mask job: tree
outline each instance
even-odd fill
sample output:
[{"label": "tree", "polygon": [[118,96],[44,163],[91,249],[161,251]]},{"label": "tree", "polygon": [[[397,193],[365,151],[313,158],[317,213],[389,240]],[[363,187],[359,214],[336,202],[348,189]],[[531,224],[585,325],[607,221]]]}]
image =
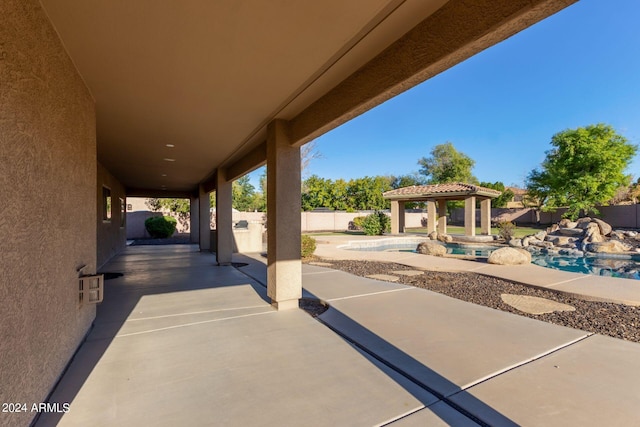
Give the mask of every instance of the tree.
[{"label": "tree", "polygon": [[233,208],[243,212],[251,211],[255,210],[255,187],[250,183],[250,179],[248,175],[245,175],[232,183],[232,206]]},{"label": "tree", "polygon": [[577,218],[581,212],[598,214],[596,205],[605,203],[613,197],[620,186],[629,184],[631,176],[623,174],[637,150],[637,146],[630,144],[626,138],[616,133],[610,125],[598,124],[559,132],[552,137],[551,144],[554,148],[546,152],[546,157],[542,164],[542,168],[531,171],[526,182],[529,195],[537,199],[544,210],[553,210],[567,205],[568,209],[564,216],[573,219]]},{"label": "tree", "polygon": [[149,198],[145,200],[145,205],[153,212],[157,212],[161,210],[162,209],[162,205],[161,200],[163,199],[157,198]]},{"label": "tree", "polygon": [[507,207],[507,203],[514,199],[514,193],[510,189],[506,189],[504,183],[498,181],[494,183],[488,182],[481,182],[479,185],[483,187],[496,190],[502,192],[500,196],[492,200],[492,207],[499,208]]},{"label": "tree", "polygon": [[382,193],[392,189],[388,178],[381,176],[372,177],[366,176],[365,177],[352,180],[349,181],[347,192],[347,197],[351,208],[355,210],[364,210],[373,209],[375,210],[388,209],[390,205],[390,201],[383,198]]},{"label": "tree", "polygon": [[420,185],[424,185],[428,182],[425,177],[415,172],[410,174],[395,176],[389,176],[389,181],[392,189],[396,189],[410,186],[414,185],[418,186]]},{"label": "tree", "polygon": [[323,157],[317,148],[315,140],[304,145],[300,148],[301,166],[301,176],[304,178],[310,164],[313,160],[322,158]]},{"label": "tree", "polygon": [[331,207],[337,210],[353,210],[349,203],[348,196],[348,183],[343,179],[337,179],[333,184],[331,188],[331,195],[332,203]]},{"label": "tree", "polygon": [[427,177],[427,183],[431,184],[457,182],[476,183],[477,179],[471,172],[474,165],[475,161],[463,153],[457,151],[451,142],[447,142],[436,146],[431,150],[431,157],[427,158],[423,157],[417,162],[421,166],[420,173]]},{"label": "tree", "polygon": [[302,209],[305,211],[309,211],[321,207],[331,208],[333,203],[332,198],[332,188],[333,184],[331,180],[318,177],[317,175],[313,175],[303,182],[302,204]]},{"label": "tree", "polygon": [[[414,173],[404,175],[396,176],[391,176],[388,178],[392,189],[396,189],[411,186],[416,186],[425,185],[427,181],[426,177],[414,172]],[[420,207],[424,207],[425,203],[423,202],[405,202],[405,209],[414,209]]]},{"label": "tree", "polygon": [[347,182],[342,179],[334,181],[313,175],[303,182],[302,209],[308,211],[318,208],[327,208],[352,211],[356,210],[385,209],[389,207],[390,202],[382,197],[382,193],[391,189],[389,177],[378,176],[353,179]]}]

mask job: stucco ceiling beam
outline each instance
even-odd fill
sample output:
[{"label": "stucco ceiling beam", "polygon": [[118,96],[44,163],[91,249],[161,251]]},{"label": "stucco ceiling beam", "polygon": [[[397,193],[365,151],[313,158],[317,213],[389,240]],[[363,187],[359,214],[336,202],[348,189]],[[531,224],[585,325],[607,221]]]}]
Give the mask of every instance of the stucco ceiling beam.
[{"label": "stucco ceiling beam", "polygon": [[217,170],[211,174],[209,178],[208,178],[200,184],[202,188],[205,193],[209,193],[216,190],[217,172]]},{"label": "stucco ceiling beam", "polygon": [[418,84],[572,4],[578,0],[476,0],[472,2],[464,0],[450,0],[443,7],[416,26],[402,37],[291,120],[291,144],[300,146]]},{"label": "stucco ceiling beam", "polygon": [[230,165],[226,167],[227,179],[230,180],[235,180],[256,169],[266,164],[267,152],[267,148],[266,140],[250,151],[241,158]]},{"label": "stucco ceiling beam", "polygon": [[127,197],[136,197],[159,198],[190,198],[197,195],[197,191],[195,192],[183,191],[163,190],[151,189],[137,188],[127,187],[125,191]]}]

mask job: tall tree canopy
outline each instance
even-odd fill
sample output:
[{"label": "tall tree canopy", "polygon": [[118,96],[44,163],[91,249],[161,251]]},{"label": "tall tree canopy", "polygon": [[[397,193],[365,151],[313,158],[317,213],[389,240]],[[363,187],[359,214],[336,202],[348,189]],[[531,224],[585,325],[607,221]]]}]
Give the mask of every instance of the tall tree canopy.
[{"label": "tall tree canopy", "polygon": [[481,182],[479,185],[482,187],[493,189],[501,192],[502,194],[498,197],[492,200],[491,205],[496,208],[502,208],[506,207],[508,203],[514,198],[514,194],[512,190],[506,188],[503,182],[498,181],[493,183],[489,182]]},{"label": "tall tree canopy", "polygon": [[543,209],[550,210],[566,206],[569,210],[563,215],[573,219],[578,217],[581,211],[597,213],[596,205],[605,203],[612,198],[619,187],[629,184],[631,177],[624,173],[637,150],[637,146],[630,144],[626,138],[620,135],[609,125],[598,124],[563,131],[554,135],[551,141],[552,149],[547,152],[541,168],[532,170],[527,178],[527,189],[530,195],[537,198]]},{"label": "tall tree canopy", "polygon": [[248,175],[244,175],[244,176],[232,182],[232,206],[233,208],[243,212],[256,210],[260,203],[256,198],[255,187],[250,183],[250,179]]},{"label": "tall tree canopy", "polygon": [[477,179],[472,173],[472,169],[475,163],[475,161],[463,153],[457,151],[451,142],[447,142],[436,146],[431,150],[431,157],[427,158],[423,157],[417,162],[421,166],[420,173],[426,176],[429,184],[456,182],[476,183]]},{"label": "tall tree canopy", "polygon": [[349,211],[375,209],[387,209],[391,203],[382,197],[382,193],[391,189],[390,178],[381,176],[357,178],[347,181],[340,179],[334,181],[330,179],[321,178],[316,175],[312,175],[302,183],[302,209],[308,211],[317,208],[329,208],[337,210],[345,210]]}]

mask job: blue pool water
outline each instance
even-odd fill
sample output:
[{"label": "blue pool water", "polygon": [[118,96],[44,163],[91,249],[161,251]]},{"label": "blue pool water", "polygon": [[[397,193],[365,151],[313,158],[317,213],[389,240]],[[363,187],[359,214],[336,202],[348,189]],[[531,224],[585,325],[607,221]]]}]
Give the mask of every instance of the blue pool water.
[{"label": "blue pool water", "polygon": [[[616,277],[640,280],[640,258],[634,257],[636,259],[603,258],[590,256],[578,257],[543,254],[534,252],[532,256],[532,263],[543,267],[556,269],[564,271],[610,277]],[[447,254],[481,257],[488,257],[491,252],[498,248],[494,246],[462,246],[447,244]],[[415,252],[417,243],[406,243],[363,248],[355,248],[351,250],[366,251],[392,251]]]},{"label": "blue pool water", "polygon": [[640,261],[632,259],[624,259],[602,258],[589,256],[583,257],[578,257],[537,254],[532,254],[532,263],[549,268],[578,273],[610,277],[626,278],[640,280]]}]

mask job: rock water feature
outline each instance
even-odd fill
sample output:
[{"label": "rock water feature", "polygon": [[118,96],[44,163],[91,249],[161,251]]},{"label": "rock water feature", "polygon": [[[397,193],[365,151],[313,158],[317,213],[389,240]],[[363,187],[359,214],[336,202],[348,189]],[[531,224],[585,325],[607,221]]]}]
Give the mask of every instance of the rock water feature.
[{"label": "rock water feature", "polygon": [[600,219],[585,217],[574,222],[564,219],[546,230],[520,239],[515,237],[508,242],[511,247],[522,248],[537,255],[535,263],[539,265],[550,267],[566,267],[577,272],[640,279],[640,232],[628,230],[613,230],[611,226]]}]

